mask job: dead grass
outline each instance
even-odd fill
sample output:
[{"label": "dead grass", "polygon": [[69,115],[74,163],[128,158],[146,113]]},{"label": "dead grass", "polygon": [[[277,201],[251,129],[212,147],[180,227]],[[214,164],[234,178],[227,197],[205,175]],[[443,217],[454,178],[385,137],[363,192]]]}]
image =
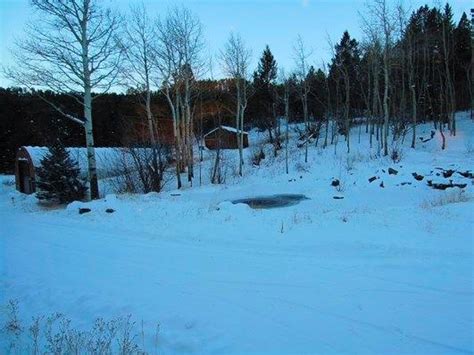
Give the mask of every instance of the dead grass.
[{"label": "dead grass", "polygon": [[468,202],[470,198],[463,189],[459,189],[444,191],[442,195],[433,198],[429,200],[424,200],[420,206],[424,209],[428,209],[457,203]]},{"label": "dead grass", "polygon": [[[108,320],[97,318],[90,329],[79,329],[74,327],[70,319],[60,313],[32,317],[31,322],[27,323],[20,319],[18,301],[11,299],[6,306],[0,329],[0,352],[7,354],[113,354],[147,354],[145,347],[145,334],[143,320],[138,327],[130,315],[119,317]],[[158,346],[159,324],[157,324],[153,338],[154,347],[153,352],[157,352]]]}]

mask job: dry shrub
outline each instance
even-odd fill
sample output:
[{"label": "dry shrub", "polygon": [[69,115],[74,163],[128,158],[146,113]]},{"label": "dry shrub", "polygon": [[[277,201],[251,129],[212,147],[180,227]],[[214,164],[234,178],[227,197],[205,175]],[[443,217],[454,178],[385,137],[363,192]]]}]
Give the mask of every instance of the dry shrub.
[{"label": "dry shrub", "polygon": [[460,189],[453,190],[444,191],[442,195],[434,198],[430,200],[426,200],[422,202],[421,207],[425,209],[433,208],[434,207],[438,207],[450,204],[466,202],[470,199],[466,194],[464,190]]},{"label": "dry shrub", "polygon": [[[18,301],[10,300],[6,307],[5,318],[0,326],[0,353],[24,354],[22,353],[34,354],[116,354],[146,354],[143,321],[139,332],[131,315],[106,320],[98,317],[90,329],[82,330],[73,327],[71,320],[61,313],[55,313],[45,316],[32,317],[31,323],[23,324],[19,317]],[[159,324],[157,324],[154,337],[155,354],[158,346],[158,340]],[[138,345],[140,339],[143,345]]]},{"label": "dry shrub", "polygon": [[309,172],[309,165],[310,164],[299,161],[295,164],[295,168],[297,172],[301,173],[305,172],[305,173]]},{"label": "dry shrub", "polygon": [[256,166],[260,166],[261,163],[264,158],[265,160],[265,154],[263,150],[263,147],[259,147],[261,148],[257,148],[252,151],[251,160],[252,165]]}]

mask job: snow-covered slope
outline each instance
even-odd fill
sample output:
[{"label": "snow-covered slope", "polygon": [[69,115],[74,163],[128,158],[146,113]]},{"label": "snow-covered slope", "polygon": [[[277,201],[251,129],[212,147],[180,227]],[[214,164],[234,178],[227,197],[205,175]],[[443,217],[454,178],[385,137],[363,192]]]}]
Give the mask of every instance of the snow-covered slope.
[{"label": "snow-covered slope", "polygon": [[[310,161],[304,164],[304,153],[292,141],[290,175],[284,174],[284,153],[274,158],[269,147],[261,167],[245,166],[245,178],[235,177],[230,171],[227,185],[211,186],[203,178],[204,186],[164,192],[160,194],[108,196],[101,200],[88,203],[73,203],[65,209],[46,210],[38,206],[34,198],[16,193],[10,184],[1,184],[0,203],[0,300],[4,305],[11,298],[19,299],[22,318],[59,311],[69,316],[78,327],[87,327],[95,318],[130,314],[143,321],[147,348],[153,348],[156,322],[160,323],[158,350],[163,353],[209,352],[226,353],[244,352],[327,353],[473,353],[473,343],[473,180],[456,172],[449,178],[443,177],[443,171],[450,169],[462,172],[473,170],[474,124],[464,115],[459,115],[457,137],[447,137],[447,149],[442,151],[438,136],[412,150],[404,142],[401,161],[395,164],[388,158],[376,158],[376,149],[369,150],[367,136],[362,133],[360,145],[355,128],[352,138],[352,151],[348,156],[341,137],[338,147],[310,148]],[[233,199],[278,193],[301,193],[310,198],[295,206],[255,211],[246,205],[229,203]],[[427,180],[468,184],[464,189],[455,188],[439,191],[428,186]],[[429,137],[432,125],[419,126],[420,136]],[[78,215],[78,207],[89,207],[92,212]],[[330,186],[334,178],[340,180],[340,188]],[[412,177],[414,172],[424,176],[421,182]],[[250,141],[261,139],[252,131]],[[230,162],[235,151],[225,153]],[[397,175],[388,173],[388,167],[397,170]],[[105,213],[110,207],[115,213]]]}]

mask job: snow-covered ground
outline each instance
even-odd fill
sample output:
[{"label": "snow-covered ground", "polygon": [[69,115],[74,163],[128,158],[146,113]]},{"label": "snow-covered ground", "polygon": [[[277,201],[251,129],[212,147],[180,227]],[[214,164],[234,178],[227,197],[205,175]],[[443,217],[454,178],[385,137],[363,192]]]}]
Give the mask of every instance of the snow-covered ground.
[{"label": "snow-covered ground", "polygon": [[[439,134],[413,151],[407,142],[403,145],[401,162],[395,164],[388,158],[375,158],[375,149],[369,150],[366,134],[358,144],[357,129],[353,130],[351,154],[347,155],[342,137],[335,152],[333,145],[325,150],[311,146],[309,164],[303,162],[304,152],[292,141],[290,175],[284,174],[284,153],[273,159],[269,153],[260,167],[245,166],[245,177],[241,180],[229,172],[228,185],[207,185],[148,195],[109,195],[104,199],[88,203],[74,203],[63,209],[45,209],[38,206],[34,197],[18,194],[5,176],[0,188],[0,303],[17,298],[23,319],[58,311],[67,315],[80,328],[89,326],[95,318],[132,314],[135,319],[143,322],[147,345],[153,349],[156,322],[160,324],[158,351],[164,353],[196,352],[236,353],[248,352],[319,353],[472,353],[474,325],[473,180],[456,173],[446,179],[439,168],[463,171],[474,170],[474,124],[464,115],[458,115],[458,136],[447,136],[447,149],[442,152]],[[302,193],[310,199],[286,208],[254,210],[245,205],[229,203],[233,199],[279,193]],[[468,184],[465,189],[433,190],[426,181],[450,181]],[[432,125],[419,126],[419,136],[428,138]],[[89,207],[92,212],[79,215],[77,207]],[[340,179],[341,189],[330,186],[333,178]],[[425,176],[422,181],[414,180],[414,172]],[[388,175],[389,166],[397,170],[397,175]],[[202,174],[208,179],[209,169],[204,167]],[[115,213],[105,213],[106,208],[113,208]],[[369,184],[372,175],[379,178]]]}]

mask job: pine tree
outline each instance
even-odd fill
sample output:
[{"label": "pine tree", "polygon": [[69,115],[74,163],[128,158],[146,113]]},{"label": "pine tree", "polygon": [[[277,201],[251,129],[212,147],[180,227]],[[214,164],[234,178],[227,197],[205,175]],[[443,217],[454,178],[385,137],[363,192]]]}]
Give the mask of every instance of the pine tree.
[{"label": "pine tree", "polygon": [[76,200],[84,199],[87,188],[84,183],[80,178],[80,170],[77,162],[71,158],[69,153],[58,140],[49,149],[47,155],[41,160],[41,164],[36,173],[39,179],[36,186],[39,190],[36,195],[38,199],[43,200],[56,201],[60,203],[67,203]]},{"label": "pine tree", "polygon": [[335,107],[338,107],[339,102],[343,104],[343,119],[344,124],[340,127],[346,137],[347,151],[350,152],[350,139],[351,117],[355,114],[354,110],[363,106],[360,91],[360,82],[359,78],[360,66],[360,54],[358,42],[349,35],[348,31],[344,31],[343,35],[339,43],[335,45],[334,52],[334,56],[329,70],[329,74],[333,86],[337,86],[332,90],[337,94],[334,95]]},{"label": "pine tree", "polygon": [[472,83],[470,82],[471,60],[472,62],[471,53],[471,40],[470,36],[471,28],[470,22],[465,12],[463,13],[457,27],[454,31],[454,58],[455,62],[454,71],[455,69],[454,77],[455,88],[457,103],[457,107],[460,109],[466,109],[470,107],[472,91]]},{"label": "pine tree", "polygon": [[267,87],[275,83],[277,76],[277,65],[273,55],[268,45],[267,45],[264,50],[261,57],[256,71],[254,74],[254,82],[260,86]]},{"label": "pine tree", "polygon": [[326,74],[320,69],[315,69],[312,65],[308,72],[307,79],[310,87],[313,89],[309,96],[308,101],[308,107],[310,114],[316,121],[322,120],[325,114],[327,102],[326,79]]},{"label": "pine tree", "polygon": [[261,56],[257,69],[254,73],[254,78],[253,82],[255,90],[253,97],[255,103],[256,109],[255,113],[258,118],[260,128],[264,128],[268,129],[270,137],[270,141],[273,142],[272,129],[275,128],[275,106],[276,102],[275,93],[275,81],[277,77],[277,65],[273,55],[270,49],[267,45]]}]

